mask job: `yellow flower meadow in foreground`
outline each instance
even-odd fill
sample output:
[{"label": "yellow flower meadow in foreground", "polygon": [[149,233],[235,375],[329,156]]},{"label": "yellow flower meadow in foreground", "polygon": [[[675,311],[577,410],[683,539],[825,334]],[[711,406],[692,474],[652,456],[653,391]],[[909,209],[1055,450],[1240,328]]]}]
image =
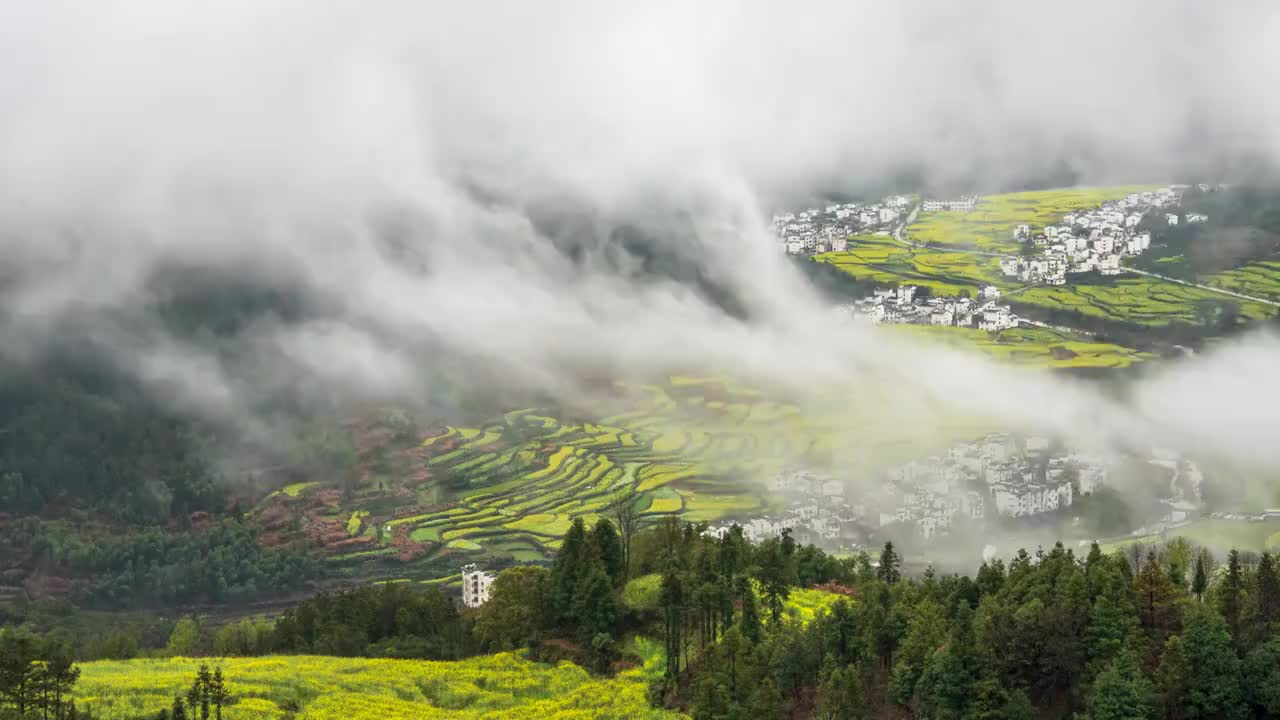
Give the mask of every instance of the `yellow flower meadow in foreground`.
[{"label": "yellow flower meadow in foreground", "polygon": [[651,708],[645,700],[647,668],[630,669],[614,678],[597,678],[570,662],[554,666],[530,662],[519,654],[506,653],[451,662],[298,656],[271,656],[259,658],[195,659],[183,658],[82,663],[82,674],[74,696],[79,708],[92,710],[95,718],[113,720],[155,713],[171,706],[174,696],[187,690],[201,663],[222,667],[232,698],[223,713],[224,720],[263,720],[292,717],[302,720],[377,720],[450,718],[463,720],[631,718],[673,720],[684,716]]}]

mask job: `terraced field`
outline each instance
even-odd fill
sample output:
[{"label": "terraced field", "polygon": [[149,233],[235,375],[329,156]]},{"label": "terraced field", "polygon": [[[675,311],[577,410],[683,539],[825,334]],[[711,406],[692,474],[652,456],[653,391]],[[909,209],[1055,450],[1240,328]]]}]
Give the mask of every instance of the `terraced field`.
[{"label": "terraced field", "polygon": [[1200,277],[1197,281],[1207,285],[1267,299],[1280,301],[1280,261],[1255,261],[1235,269]]},{"label": "terraced field", "polygon": [[[999,270],[999,257],[910,247],[885,236],[855,236],[850,239],[848,251],[814,256],[816,261],[830,264],[859,279],[888,284],[912,284],[929,289],[935,295],[973,294],[984,285],[994,285],[1021,303],[1155,327],[1177,322],[1199,324],[1199,306],[1207,301],[1236,301],[1244,319],[1263,319],[1276,315],[1273,307],[1151,277],[1126,275],[1103,279],[1096,277],[1062,286],[1026,286],[1003,276]],[[1014,253],[1020,249],[1012,240],[1013,227],[1024,222],[1038,228],[1057,221],[1067,212],[1088,208],[1146,186],[1043,191],[986,196],[973,212],[928,213],[907,229],[907,237],[916,242],[928,242],[950,247]],[[1258,261],[1237,269],[1199,279],[1205,284],[1259,297],[1280,299],[1280,262]]]},{"label": "terraced field", "polygon": [[1053,223],[1069,212],[1095,207],[1107,201],[1121,198],[1131,192],[1154,189],[1159,186],[1116,186],[1112,187],[1044,190],[984,196],[972,212],[942,212],[922,213],[917,222],[906,228],[906,236],[917,243],[937,243],[950,246],[972,248],[986,251],[1016,253],[1019,245],[1011,239],[1014,228],[1020,224],[1027,224],[1036,230]]},{"label": "terraced field", "polygon": [[1152,355],[1116,344],[1085,341],[1067,334],[1041,328],[1015,328],[996,333],[975,329],[917,325],[892,325],[885,329],[960,348],[970,348],[1007,362],[1028,367],[1069,368],[1124,368],[1139,362],[1154,359]]},{"label": "terraced field", "polygon": [[1117,319],[1148,326],[1163,326],[1175,321],[1193,324],[1199,323],[1197,308],[1200,303],[1229,301],[1239,304],[1241,316],[1247,319],[1264,319],[1274,316],[1275,309],[1267,305],[1242,300],[1189,286],[1148,277],[1120,276],[1105,284],[1087,284],[1060,286],[1038,286],[1029,288],[1015,296],[1017,301],[1045,307],[1072,310],[1090,316]]},{"label": "terraced field", "polygon": [[882,283],[911,284],[929,288],[934,295],[953,296],[968,292],[972,294],[985,285],[994,285],[1003,289],[1017,288],[1019,284],[1009,282],[999,274],[999,258],[974,254],[913,248],[897,242],[890,237],[873,235],[850,237],[848,251],[819,254],[814,257],[816,261],[830,264],[859,279]]},{"label": "terraced field", "polygon": [[[762,481],[792,463],[821,466],[837,458],[842,472],[862,474],[921,453],[919,426],[896,426],[881,416],[865,416],[887,406],[870,401],[875,386],[842,398],[834,389],[825,406],[801,408],[721,379],[673,377],[661,385],[618,385],[615,399],[624,412],[597,420],[566,420],[557,411],[529,409],[507,413],[477,427],[436,427],[393,449],[385,444],[386,429],[376,425],[355,430],[361,477],[348,495],[325,484],[298,485],[268,497],[255,511],[268,543],[285,544],[301,533],[326,550],[335,575],[361,581],[415,581],[457,585],[459,565],[477,561],[492,567],[548,560],[575,517],[591,523],[617,501],[629,503],[644,520],[674,515],[693,521],[750,518],[772,507]],[[989,422],[977,417],[938,418],[936,431],[925,434],[939,447],[992,430]],[[847,397],[859,397],[867,402],[849,403]]]}]

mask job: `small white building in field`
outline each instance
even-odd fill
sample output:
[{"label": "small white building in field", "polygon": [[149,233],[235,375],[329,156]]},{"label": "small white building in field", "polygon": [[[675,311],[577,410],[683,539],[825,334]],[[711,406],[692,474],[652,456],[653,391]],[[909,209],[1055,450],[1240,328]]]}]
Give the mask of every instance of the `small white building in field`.
[{"label": "small white building in field", "polygon": [[463,587],[463,605],[468,608],[478,608],[489,600],[491,587],[494,577],[491,573],[482,570],[475,564],[469,564],[462,567]]}]

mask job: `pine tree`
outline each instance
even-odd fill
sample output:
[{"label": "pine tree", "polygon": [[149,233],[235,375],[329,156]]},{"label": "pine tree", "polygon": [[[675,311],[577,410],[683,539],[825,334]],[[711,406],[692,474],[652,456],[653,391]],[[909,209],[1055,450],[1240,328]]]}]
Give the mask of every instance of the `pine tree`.
[{"label": "pine tree", "polygon": [[664,627],[664,640],[665,672],[668,677],[674,677],[680,673],[680,656],[681,638],[684,621],[685,597],[684,584],[679,574],[669,569],[662,577],[659,596],[659,606],[663,613]]},{"label": "pine tree", "polygon": [[743,577],[739,582],[738,593],[742,608],[739,623],[743,636],[753,645],[760,642],[763,628],[754,593],[747,578]]},{"label": "pine tree", "polygon": [[1154,690],[1151,684],[1142,673],[1137,657],[1126,649],[1109,662],[1094,682],[1087,702],[1090,720],[1153,720],[1156,716],[1156,709],[1153,702]]},{"label": "pine tree", "polygon": [[1100,590],[1091,610],[1086,642],[1091,668],[1095,672],[1101,669],[1127,647],[1138,628],[1138,621],[1126,581],[1115,566],[1125,562],[1107,562],[1109,569],[1099,571],[1098,581]]},{"label": "pine tree", "polygon": [[895,551],[892,542],[886,542],[883,548],[880,558],[880,563],[877,569],[877,577],[882,581],[888,584],[895,584],[901,579],[900,566],[900,559],[898,555]]},{"label": "pine tree", "polygon": [[1203,601],[1204,594],[1208,587],[1208,574],[1206,553],[1202,550],[1195,555],[1194,566],[1194,571],[1192,580],[1191,591],[1198,601]]},{"label": "pine tree", "polygon": [[907,631],[896,656],[892,676],[892,690],[894,699],[900,704],[907,705],[916,695],[917,687],[930,659],[947,638],[948,629],[943,608],[933,600],[927,599],[917,604],[910,619]]},{"label": "pine tree", "polygon": [[1245,659],[1243,665],[1244,688],[1249,702],[1272,717],[1280,717],[1280,637],[1276,637],[1251,651]]},{"label": "pine tree", "polygon": [[1218,595],[1218,607],[1219,611],[1226,622],[1232,638],[1239,642],[1241,638],[1241,620],[1243,605],[1243,579],[1239,551],[1233,548],[1228,555],[1227,571],[1222,580]]},{"label": "pine tree", "polygon": [[753,692],[750,698],[747,716],[755,720],[777,720],[783,717],[784,708],[782,694],[773,678],[765,678]]},{"label": "pine tree", "polygon": [[606,572],[614,586],[620,585],[625,579],[625,561],[623,545],[613,524],[606,518],[600,518],[592,530],[591,541],[604,566]]},{"label": "pine tree", "polygon": [[1163,650],[1165,640],[1180,629],[1180,615],[1176,588],[1167,575],[1161,568],[1154,551],[1150,551],[1144,564],[1139,571],[1135,580],[1134,589],[1137,598],[1139,622],[1150,646],[1149,652],[1155,654]]},{"label": "pine tree", "polygon": [[973,614],[967,605],[961,605],[954,618],[950,636],[945,647],[936,651],[928,661],[917,686],[918,695],[931,718],[960,718],[966,714],[971,699],[975,693],[978,664],[975,650],[972,623]]},{"label": "pine tree", "polygon": [[214,707],[216,720],[222,720],[222,710],[225,703],[229,698],[229,693],[220,667],[215,669],[210,681],[208,691],[209,692],[210,700]]},{"label": "pine tree", "polygon": [[601,562],[593,557],[594,561],[589,565],[576,588],[571,608],[572,616],[576,619],[578,636],[584,643],[588,642],[598,634],[612,635],[617,615],[617,610],[612,583]]},{"label": "pine tree", "polygon": [[1258,612],[1263,623],[1274,628],[1275,624],[1280,624],[1280,570],[1276,565],[1275,558],[1268,552],[1263,552],[1257,568],[1258,588]]},{"label": "pine tree", "polygon": [[836,718],[843,720],[859,720],[865,716],[865,705],[861,682],[855,665],[841,666],[830,657],[817,691],[816,705],[817,709],[817,717]]},{"label": "pine tree", "polygon": [[1223,717],[1228,718],[1242,718],[1244,710],[1242,690],[1240,684],[1240,662],[1235,652],[1226,622],[1218,612],[1207,606],[1196,606],[1188,613],[1182,638],[1187,682],[1186,702],[1187,716],[1191,718]]},{"label": "pine tree", "polygon": [[575,518],[570,528],[565,535],[561,547],[554,560],[550,581],[550,608],[555,616],[553,620],[556,624],[567,628],[574,619],[572,613],[574,594],[594,552],[589,544],[585,525],[582,518]]},{"label": "pine tree", "polygon": [[1168,637],[1154,675],[1155,685],[1167,720],[1180,720],[1184,715],[1183,709],[1186,701],[1187,687],[1187,671],[1181,636]]}]

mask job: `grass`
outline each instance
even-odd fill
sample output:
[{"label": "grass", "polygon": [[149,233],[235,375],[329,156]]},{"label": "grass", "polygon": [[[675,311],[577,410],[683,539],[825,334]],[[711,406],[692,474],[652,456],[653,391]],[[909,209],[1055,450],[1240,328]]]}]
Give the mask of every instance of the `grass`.
[{"label": "grass", "polygon": [[1053,368],[1122,368],[1151,359],[1153,355],[1115,344],[1082,340],[1076,336],[1047,329],[1018,327],[994,333],[976,329],[918,325],[891,325],[885,329],[927,341],[943,343],[955,347],[972,349],[1001,360],[1020,365]]},{"label": "grass", "polygon": [[985,284],[1005,288],[1018,287],[1004,280],[999,271],[999,258],[959,252],[951,252],[911,247],[897,242],[886,236],[857,236],[849,240],[849,249],[844,252],[825,253],[814,256],[815,261],[829,264],[861,280],[880,283],[912,284],[929,288],[934,295],[953,296],[967,293],[973,294]]},{"label": "grass", "polygon": [[1272,261],[1255,261],[1235,269],[1212,274],[1199,278],[1199,283],[1265,299],[1280,301],[1280,262]]},{"label": "grass", "polygon": [[1216,553],[1223,554],[1233,548],[1246,551],[1280,550],[1280,520],[1254,521],[1213,518],[1202,518],[1186,526],[1173,529],[1163,536],[1149,535],[1127,539],[1102,546],[1106,552],[1136,543],[1156,543],[1176,537],[1182,537],[1211,549]]},{"label": "grass", "polygon": [[[649,674],[662,671],[660,656],[640,638],[634,645],[645,664],[611,678],[597,678],[570,662],[554,666],[532,663],[519,654],[507,653],[452,662],[343,658],[316,656],[277,656],[214,660],[228,678],[231,700],[222,715],[227,720],[274,720],[293,717],[300,720],[491,719],[539,718],[585,720],[592,718],[678,718],[682,715],[649,707],[645,695]],[[82,674],[73,697],[80,709],[91,709],[96,718],[112,720],[154,715],[171,705],[174,695],[185,693],[203,660],[178,658],[158,660],[106,661],[80,664]]]},{"label": "grass", "polygon": [[1197,304],[1204,301],[1231,301],[1239,304],[1242,316],[1249,319],[1264,319],[1275,315],[1275,309],[1266,305],[1233,298],[1209,291],[1145,276],[1119,276],[1105,284],[1084,284],[1072,286],[1039,286],[1030,288],[1015,297],[1019,301],[1044,307],[1072,310],[1090,316],[1119,319],[1145,326],[1163,326],[1175,321],[1193,324],[1198,323]]}]

